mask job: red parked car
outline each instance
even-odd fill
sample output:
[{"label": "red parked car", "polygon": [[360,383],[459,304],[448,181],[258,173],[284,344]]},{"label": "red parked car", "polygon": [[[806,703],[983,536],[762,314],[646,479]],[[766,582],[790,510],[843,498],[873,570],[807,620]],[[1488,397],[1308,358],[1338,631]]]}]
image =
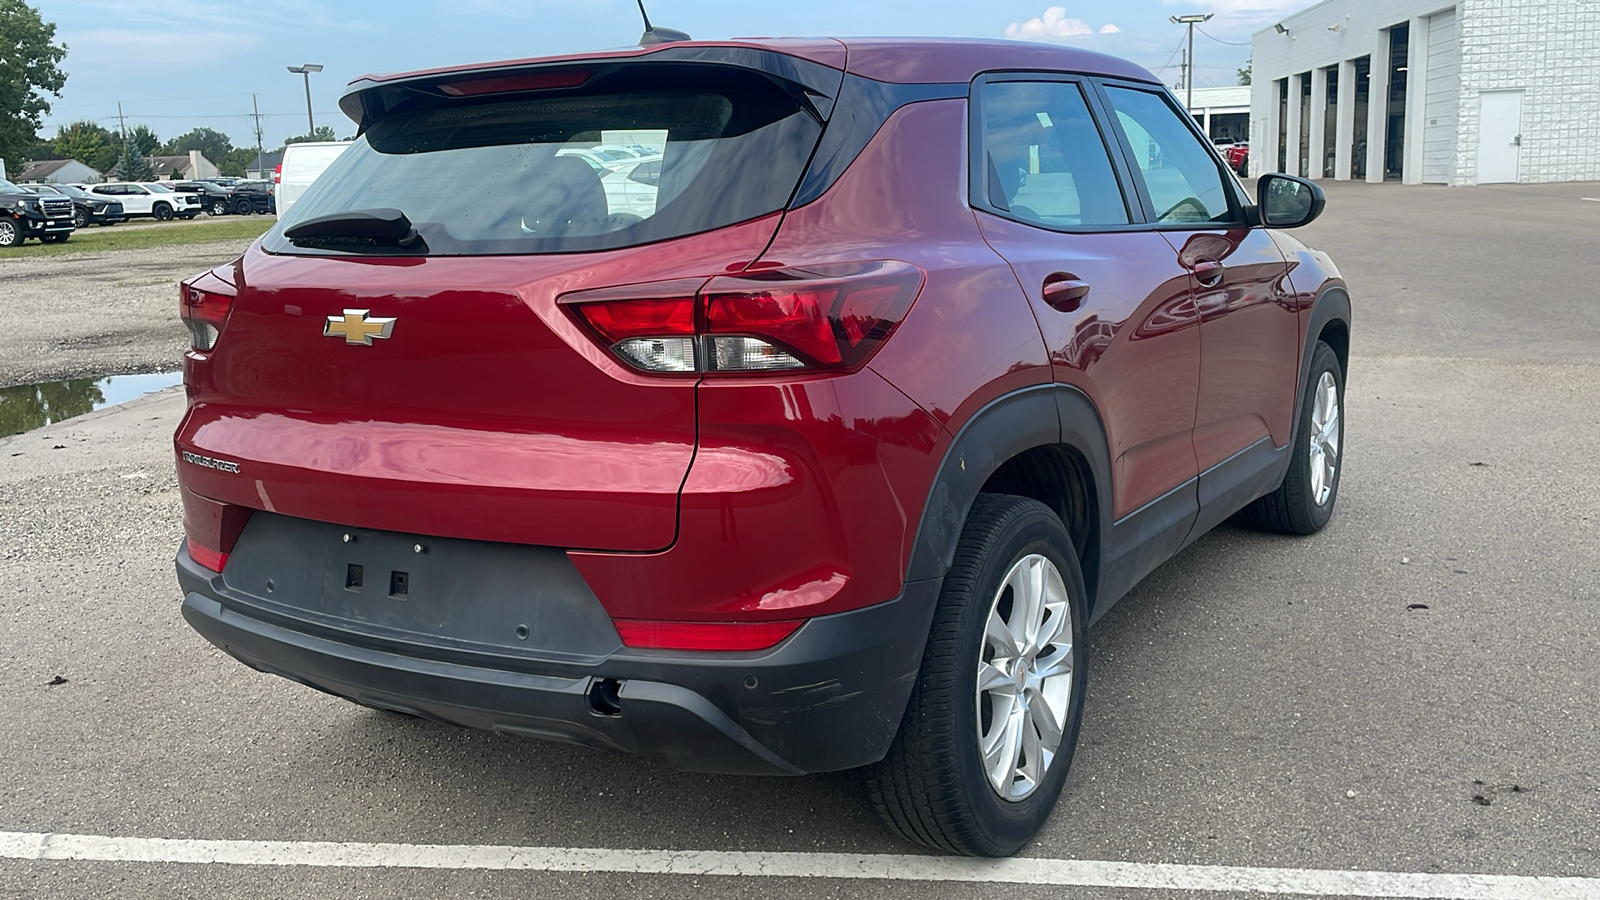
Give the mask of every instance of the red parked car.
[{"label": "red parked car", "polygon": [[1241,177],[1248,177],[1248,169],[1249,147],[1248,143],[1233,143],[1219,148],[1219,151],[1223,156],[1229,167]]},{"label": "red parked car", "polygon": [[[341,100],[362,135],[278,225],[237,261],[184,282],[188,410],[175,437],[188,537],[176,560],[187,622],[244,664],[372,707],[478,728],[632,752],[693,772],[792,774],[863,768],[874,805],[905,838],[953,853],[1009,855],[1041,828],[1060,792],[1075,748],[1086,686],[1085,629],[1153,568],[1239,510],[1270,531],[1309,535],[1328,522],[1338,490],[1350,303],[1330,260],[1280,231],[1314,219],[1324,200],[1311,182],[1269,174],[1250,199],[1157,77],[1120,59],[1050,45],[984,41],[783,39],[691,43],[358,79]],[[593,167],[561,149],[624,144],[661,161],[653,201],[630,195],[622,212]]]}]

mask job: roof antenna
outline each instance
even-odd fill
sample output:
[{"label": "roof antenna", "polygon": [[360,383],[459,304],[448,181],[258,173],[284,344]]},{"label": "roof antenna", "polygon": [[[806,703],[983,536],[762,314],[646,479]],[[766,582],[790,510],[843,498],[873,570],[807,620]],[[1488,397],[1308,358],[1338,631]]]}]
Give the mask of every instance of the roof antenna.
[{"label": "roof antenna", "polygon": [[692,40],[687,33],[675,29],[654,27],[650,22],[643,0],[638,0],[638,5],[644,22],[645,30],[639,40],[640,47],[675,42]]}]

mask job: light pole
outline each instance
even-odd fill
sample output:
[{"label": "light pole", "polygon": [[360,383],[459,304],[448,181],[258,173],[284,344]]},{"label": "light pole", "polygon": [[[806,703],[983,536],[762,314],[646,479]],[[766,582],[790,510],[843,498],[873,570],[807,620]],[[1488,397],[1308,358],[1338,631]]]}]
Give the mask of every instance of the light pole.
[{"label": "light pole", "polygon": [[[314,137],[315,130],[309,81],[309,74],[322,71],[324,67],[318,64],[307,64],[300,66],[288,66],[287,70],[291,73],[304,75],[308,120],[308,138]],[[1192,31],[1191,33],[1191,45],[1192,43]]]},{"label": "light pole", "polygon": [[1185,74],[1185,84],[1187,92],[1186,107],[1192,115],[1192,101],[1193,73],[1195,65],[1193,46],[1193,36],[1195,24],[1208,22],[1215,14],[1196,14],[1192,15],[1174,16],[1169,17],[1171,22],[1177,24],[1186,24],[1188,28],[1188,40],[1187,63]]}]

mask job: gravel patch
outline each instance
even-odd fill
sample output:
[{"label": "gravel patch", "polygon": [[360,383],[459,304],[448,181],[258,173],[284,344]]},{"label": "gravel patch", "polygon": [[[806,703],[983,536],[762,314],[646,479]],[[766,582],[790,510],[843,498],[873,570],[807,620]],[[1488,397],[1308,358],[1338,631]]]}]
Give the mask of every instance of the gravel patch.
[{"label": "gravel patch", "polygon": [[0,255],[0,387],[63,379],[174,370],[180,367],[188,336],[177,315],[177,281],[236,258],[250,245],[248,240],[166,248],[55,257],[7,259]]}]

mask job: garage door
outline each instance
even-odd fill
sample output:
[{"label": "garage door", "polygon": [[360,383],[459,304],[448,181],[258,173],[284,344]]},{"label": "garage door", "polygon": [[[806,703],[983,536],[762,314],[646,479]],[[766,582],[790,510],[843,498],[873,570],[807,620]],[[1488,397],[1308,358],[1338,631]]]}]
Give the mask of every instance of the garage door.
[{"label": "garage door", "polygon": [[1427,183],[1450,183],[1454,174],[1459,100],[1460,58],[1458,14],[1453,9],[1429,17],[1425,101],[1423,163],[1422,180]]}]

